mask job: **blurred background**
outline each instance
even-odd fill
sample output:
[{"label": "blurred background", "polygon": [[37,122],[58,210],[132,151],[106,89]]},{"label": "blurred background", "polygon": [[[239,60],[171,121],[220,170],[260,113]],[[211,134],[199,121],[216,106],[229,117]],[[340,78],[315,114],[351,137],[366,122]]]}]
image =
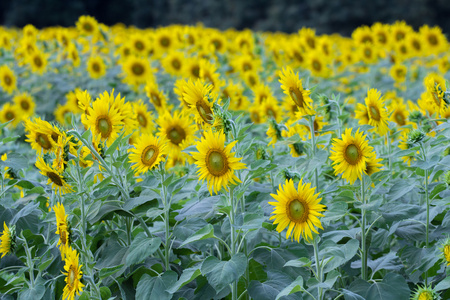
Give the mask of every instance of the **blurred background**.
[{"label": "blurred background", "polygon": [[316,33],[339,33],[345,35],[350,35],[353,29],[361,25],[370,25],[376,22],[391,23],[397,20],[404,20],[417,30],[422,24],[439,25],[445,33],[450,31],[450,0],[371,0],[367,1],[341,0],[232,0],[220,1],[198,0],[109,0],[70,0],[66,1],[56,0],[0,0],[0,24],[21,27],[30,23],[39,28],[56,25],[67,26],[73,26],[80,15],[86,14],[94,16],[97,20],[108,25],[112,25],[119,22],[129,25],[134,25],[141,28],[163,26],[171,24],[195,24],[201,21],[205,26],[226,29],[232,27],[238,29],[250,28],[254,30],[294,32],[304,26],[316,28]]}]

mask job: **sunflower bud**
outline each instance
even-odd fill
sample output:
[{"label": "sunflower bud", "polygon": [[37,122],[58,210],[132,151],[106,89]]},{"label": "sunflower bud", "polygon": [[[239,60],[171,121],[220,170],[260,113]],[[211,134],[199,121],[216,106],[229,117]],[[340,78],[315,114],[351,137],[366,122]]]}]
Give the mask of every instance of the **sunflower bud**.
[{"label": "sunflower bud", "polygon": [[413,296],[411,299],[414,300],[421,300],[423,299],[436,300],[440,299],[440,297],[438,293],[430,286],[426,286],[422,287],[418,287]]},{"label": "sunflower bud", "polygon": [[424,138],[425,137],[425,133],[420,130],[414,129],[408,134],[408,138],[407,142],[410,146],[417,143],[421,142]]},{"label": "sunflower bud", "polygon": [[422,120],[424,119],[424,118],[420,111],[414,111],[410,113],[409,117],[408,117],[411,122],[418,123]]}]

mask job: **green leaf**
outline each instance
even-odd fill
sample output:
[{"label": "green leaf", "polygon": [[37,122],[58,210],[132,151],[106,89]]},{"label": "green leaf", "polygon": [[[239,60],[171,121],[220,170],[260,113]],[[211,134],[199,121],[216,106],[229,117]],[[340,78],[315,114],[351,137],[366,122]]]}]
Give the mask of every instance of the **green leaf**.
[{"label": "green leaf", "polygon": [[284,264],[284,267],[290,266],[291,267],[310,267],[312,263],[311,260],[306,257],[301,257],[301,258],[289,261]]},{"label": "green leaf", "polygon": [[405,280],[402,275],[397,274],[389,273],[383,278],[382,282],[376,282],[371,285],[367,291],[366,296],[366,300],[388,300],[409,299],[410,294],[410,290]]},{"label": "green leaf", "polygon": [[359,246],[359,241],[355,239],[349,239],[346,244],[337,244],[329,240],[325,241],[321,246],[322,249],[319,254],[324,256],[329,259],[330,259],[324,267],[324,272],[326,273],[339,267],[343,265],[352,259],[356,254],[358,250]]},{"label": "green leaf", "polygon": [[177,280],[177,273],[173,271],[166,271],[162,276],[152,277],[148,274],[144,274],[140,279],[136,289],[136,299],[139,300],[149,299],[162,300],[169,300],[172,298],[172,294],[166,291],[169,287],[173,285]]},{"label": "green leaf", "polygon": [[389,191],[387,198],[391,202],[396,200],[403,196],[415,188],[415,184],[416,184],[415,180],[400,180],[393,182],[393,185]]},{"label": "green leaf", "polygon": [[344,289],[342,289],[342,293],[344,294],[344,299],[347,300],[366,300],[363,297],[351,291]]},{"label": "green leaf", "polygon": [[398,258],[395,252],[389,252],[388,254],[381,257],[375,260],[369,260],[367,266],[371,268],[373,273],[375,273],[380,270],[387,270],[398,271],[402,269],[403,265],[398,262]]},{"label": "green leaf", "polygon": [[108,277],[114,274],[120,270],[123,266],[124,265],[119,265],[117,266],[105,268],[102,268],[99,273],[100,280]]},{"label": "green leaf", "polygon": [[119,144],[122,140],[123,137],[125,133],[125,131],[123,131],[117,139],[115,139],[113,143],[108,148],[104,153],[105,157],[110,155],[114,153],[117,149],[119,145]]},{"label": "green leaf", "polygon": [[202,264],[201,268],[202,274],[206,276],[209,284],[215,289],[218,293],[231,283],[238,280],[244,273],[247,266],[247,257],[243,253],[239,253],[231,257],[230,261],[221,261],[217,258],[213,256],[208,257]]},{"label": "green leaf", "polygon": [[248,292],[250,296],[252,299],[265,300],[272,300],[276,298],[279,293],[278,286],[276,283],[272,282],[267,282],[262,283],[258,281],[252,280],[248,288]]},{"label": "green leaf", "polygon": [[450,276],[448,276],[445,278],[435,286],[435,290],[438,291],[445,290],[450,288]]},{"label": "green leaf", "polygon": [[18,296],[18,300],[37,300],[42,299],[45,293],[45,286],[42,284],[37,284],[33,287],[29,287],[24,291],[20,292]]},{"label": "green leaf", "polygon": [[210,238],[213,238],[214,236],[214,227],[210,224],[207,225],[196,232],[191,236],[184,241],[179,247],[181,247],[185,246],[185,245],[193,242]]},{"label": "green leaf", "polygon": [[153,254],[159,247],[161,243],[161,239],[159,237],[151,238],[147,237],[145,233],[141,232],[135,237],[130,246],[129,251],[126,257],[126,266],[128,266],[141,262],[146,259],[149,255]]},{"label": "green leaf", "polygon": [[172,294],[179,290],[182,287],[201,275],[201,272],[199,264],[198,266],[190,268],[184,270],[178,281],[170,288],[166,291]]},{"label": "green leaf", "polygon": [[298,276],[292,283],[285,288],[277,295],[276,300],[277,300],[284,296],[287,296],[294,293],[301,291],[303,288],[303,280],[302,276]]},{"label": "green leaf", "polygon": [[28,159],[26,158],[22,155],[18,153],[9,153],[8,156],[7,160],[3,162],[3,164],[13,169],[18,170],[23,169],[27,169],[29,166],[30,165]]}]

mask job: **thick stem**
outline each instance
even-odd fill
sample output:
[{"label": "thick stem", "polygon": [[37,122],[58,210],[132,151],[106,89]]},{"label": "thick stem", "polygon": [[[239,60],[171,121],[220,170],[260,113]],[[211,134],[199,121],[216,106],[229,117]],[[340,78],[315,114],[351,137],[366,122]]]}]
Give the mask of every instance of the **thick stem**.
[{"label": "thick stem", "polygon": [[[316,264],[316,274],[317,278],[316,279],[321,283],[323,282],[323,278],[322,269],[319,262],[320,262],[319,256],[318,237],[315,237],[313,240],[313,244],[315,260]],[[323,296],[323,289],[322,287],[318,287],[318,299],[321,300],[322,300]]]},{"label": "thick stem", "polygon": [[[229,219],[230,220],[231,240],[231,256],[234,256],[236,253],[236,233],[234,228],[235,216],[235,203],[234,198],[233,189],[230,189],[230,191],[229,195],[231,207]],[[238,293],[237,286],[237,282],[235,281],[233,282],[232,283],[232,300],[236,300],[238,295],[236,294]]]},{"label": "thick stem", "polygon": [[162,199],[164,207],[164,211],[165,233],[165,238],[164,259],[165,267],[166,271],[170,270],[170,260],[169,262],[170,248],[171,244],[170,243],[170,226],[169,222],[170,216],[170,203],[168,202],[167,195],[167,190],[164,184],[165,180],[165,174],[163,169],[161,167],[160,177],[161,175],[161,177]]},{"label": "thick stem", "polygon": [[367,256],[366,235],[366,202],[365,195],[364,178],[364,174],[361,178],[361,198],[362,202],[361,213],[362,217],[361,224],[361,245],[362,243],[361,258],[362,264],[361,271],[362,279],[366,281],[367,279]]},{"label": "thick stem", "polygon": [[[430,211],[430,205],[428,189],[428,170],[425,170],[425,188],[426,208],[426,248],[430,247],[429,246],[429,237]],[[428,269],[425,273],[425,284],[427,287],[428,281]]]},{"label": "thick stem", "polygon": [[26,240],[24,237],[23,240],[25,244],[25,248],[27,259],[27,264],[29,269],[29,273],[30,277],[31,286],[33,289],[35,284],[34,271],[34,267],[33,262],[31,257],[31,253]]}]

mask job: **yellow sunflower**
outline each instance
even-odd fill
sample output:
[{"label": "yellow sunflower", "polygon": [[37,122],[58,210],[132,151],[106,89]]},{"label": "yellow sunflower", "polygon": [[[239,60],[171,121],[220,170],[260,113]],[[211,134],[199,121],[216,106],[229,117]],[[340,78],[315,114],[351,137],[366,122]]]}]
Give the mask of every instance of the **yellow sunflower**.
[{"label": "yellow sunflower", "polygon": [[153,78],[152,70],[149,63],[148,59],[144,58],[140,58],[135,56],[128,56],[122,65],[124,80],[128,84],[137,86],[141,84],[146,83],[148,80]]},{"label": "yellow sunflower", "polygon": [[293,71],[290,67],[285,67],[279,75],[280,77],[279,82],[281,83],[281,87],[284,93],[289,96],[292,100],[304,114],[309,114],[312,108],[312,100],[309,95],[311,94],[310,90],[304,90],[302,83],[302,79],[299,79],[299,75]]},{"label": "yellow sunflower", "polygon": [[17,94],[13,98],[13,102],[15,103],[15,107],[19,109],[17,113],[18,113],[23,116],[24,119],[34,114],[35,107],[35,103],[32,97],[29,93],[25,92]]},{"label": "yellow sunflower", "polygon": [[61,194],[65,194],[69,192],[73,192],[72,188],[71,187],[66,181],[61,171],[59,171],[53,168],[46,163],[42,157],[38,157],[37,159],[36,166],[40,171],[40,173],[48,178],[48,180],[47,184],[51,184],[52,188],[54,188],[57,193]]},{"label": "yellow sunflower", "polygon": [[31,67],[31,69],[33,73],[37,73],[42,75],[45,71],[47,67],[48,62],[47,57],[47,55],[42,52],[37,50],[32,53],[28,56],[26,60]]},{"label": "yellow sunflower", "polygon": [[4,221],[4,229],[0,238],[0,250],[1,258],[2,258],[11,251],[12,237],[12,233],[10,229],[10,227],[9,229]]},{"label": "yellow sunflower", "polygon": [[0,85],[4,91],[10,94],[15,90],[17,89],[16,82],[16,77],[14,73],[7,65],[2,65],[4,66],[0,66]]},{"label": "yellow sunflower", "polygon": [[441,247],[439,248],[441,252],[441,256],[442,256],[444,263],[445,261],[446,266],[450,266],[450,239],[448,236],[446,239],[441,242]]},{"label": "yellow sunflower", "polygon": [[158,138],[150,134],[142,134],[138,139],[135,146],[137,148],[133,149],[134,148],[129,149],[129,161],[135,164],[131,167],[134,169],[136,175],[147,172],[155,168],[160,162],[165,161],[164,157],[167,153],[167,143],[164,137],[162,138]]},{"label": "yellow sunflower", "polygon": [[103,60],[100,56],[92,56],[88,59],[87,64],[87,70],[91,78],[96,79],[98,79],[102,77],[106,74],[106,66]]},{"label": "yellow sunflower", "polygon": [[203,82],[199,79],[194,82],[190,79],[184,88],[184,99],[190,107],[191,114],[194,114],[196,122],[200,124],[204,124],[208,126],[212,125],[214,120],[213,115],[213,103],[210,95],[212,86]]},{"label": "yellow sunflower", "polygon": [[392,65],[391,69],[390,67],[389,75],[393,78],[396,83],[403,83],[406,79],[407,72],[407,68],[405,65],[398,63],[393,65]]},{"label": "yellow sunflower", "polygon": [[213,132],[212,130],[204,131],[204,136],[201,140],[197,142],[197,148],[198,152],[192,152],[190,153],[196,161],[195,164],[200,168],[197,172],[201,181],[207,180],[208,188],[210,194],[217,193],[223,188],[228,191],[228,185],[241,182],[233,171],[246,168],[245,164],[241,162],[242,158],[236,158],[234,152],[230,153],[231,150],[238,141],[234,141],[225,146],[225,135],[221,132]]},{"label": "yellow sunflower", "polygon": [[160,61],[163,66],[166,72],[172,75],[177,76],[183,75],[185,67],[184,65],[185,63],[185,54],[179,51],[171,51]]},{"label": "yellow sunflower", "polygon": [[384,105],[384,101],[381,97],[381,93],[375,89],[371,89],[368,91],[368,95],[365,99],[365,102],[369,118],[369,125],[374,126],[380,136],[384,136],[387,132],[389,130],[388,125],[388,113]]},{"label": "yellow sunflower", "polygon": [[[122,116],[119,112],[119,109],[111,106],[109,102],[109,97],[101,97],[94,101],[91,108],[90,106],[88,109],[89,116],[88,114],[85,119],[82,120],[87,128],[90,128],[94,135],[100,135],[102,141],[106,141],[108,147],[118,138],[118,134],[123,126]],[[111,93],[111,97],[113,97],[113,93]]]},{"label": "yellow sunflower", "polygon": [[320,204],[322,198],[318,198],[319,194],[314,192],[316,188],[312,188],[310,183],[304,184],[301,179],[296,190],[292,179],[288,179],[284,185],[280,184],[277,193],[270,195],[277,201],[268,203],[274,207],[270,220],[275,219],[273,224],[278,224],[276,230],[281,233],[287,226],[286,238],[292,238],[299,242],[301,236],[308,241],[312,238],[312,232],[318,233],[316,227],[323,230],[319,217],[323,217],[322,211],[325,211],[327,206]]},{"label": "yellow sunflower", "polygon": [[180,151],[187,147],[191,145],[194,140],[195,136],[196,129],[194,125],[189,117],[184,115],[180,111],[175,111],[172,115],[168,113],[162,115],[158,118],[157,122],[160,127],[157,135],[162,137],[166,136],[169,143],[171,154],[175,151]]},{"label": "yellow sunflower", "polygon": [[60,203],[57,203],[53,208],[53,209],[55,213],[56,220],[57,230],[55,233],[59,235],[59,239],[58,243],[61,255],[62,260],[64,260],[68,250],[69,246],[69,235],[67,219],[67,215],[66,215],[64,206]]},{"label": "yellow sunflower", "polygon": [[99,33],[99,25],[97,21],[94,17],[83,15],[82,16],[81,15],[76,23],[76,26],[79,31],[82,35],[95,35]]},{"label": "yellow sunflower", "polygon": [[287,128],[287,130],[281,133],[283,137],[288,138],[296,135],[297,133],[299,136],[299,140],[295,142],[289,144],[290,152],[293,158],[294,157],[300,157],[300,156],[305,154],[305,147],[302,141],[302,137],[306,136],[307,133],[306,126],[298,124],[298,123],[293,124],[290,122],[286,124]]},{"label": "yellow sunflower", "polygon": [[79,255],[75,249],[68,247],[66,256],[65,257],[65,263],[64,270],[67,272],[62,274],[66,275],[65,279],[66,285],[63,290],[63,299],[74,300],[75,294],[79,295],[85,285],[81,283],[82,273],[81,269],[82,265],[79,265]]},{"label": "yellow sunflower", "polygon": [[153,118],[150,111],[148,110],[147,105],[143,103],[144,102],[140,99],[136,102],[132,103],[134,114],[135,119],[136,118],[137,122],[139,125],[138,127],[140,132],[149,134],[153,132],[154,129]]},{"label": "yellow sunflower", "polygon": [[29,133],[25,136],[29,139],[25,141],[29,142],[31,147],[36,150],[38,154],[52,152],[56,146],[56,141],[52,138],[53,130],[52,126],[47,122],[38,118],[33,120],[29,119],[25,121],[25,130]]},{"label": "yellow sunflower", "polygon": [[150,101],[153,105],[159,114],[163,114],[166,112],[171,110],[172,106],[167,104],[167,98],[165,94],[161,91],[160,90],[155,80],[149,80],[146,85],[145,88],[146,94]]},{"label": "yellow sunflower", "polygon": [[352,128],[347,128],[343,134],[341,139],[335,138],[333,140],[333,146],[331,150],[330,158],[333,162],[334,174],[336,175],[342,173],[342,177],[352,184],[358,179],[362,179],[362,175],[366,173],[366,164],[373,156],[373,148],[368,145],[368,141],[366,139],[366,135],[363,136],[363,132],[356,131],[355,136],[351,136]]},{"label": "yellow sunflower", "polygon": [[16,106],[18,105],[11,105],[11,103],[5,103],[0,110],[0,121],[1,123],[5,123],[9,121],[11,121],[10,125],[14,128],[21,122],[21,118],[25,116],[20,114],[20,109]]}]

